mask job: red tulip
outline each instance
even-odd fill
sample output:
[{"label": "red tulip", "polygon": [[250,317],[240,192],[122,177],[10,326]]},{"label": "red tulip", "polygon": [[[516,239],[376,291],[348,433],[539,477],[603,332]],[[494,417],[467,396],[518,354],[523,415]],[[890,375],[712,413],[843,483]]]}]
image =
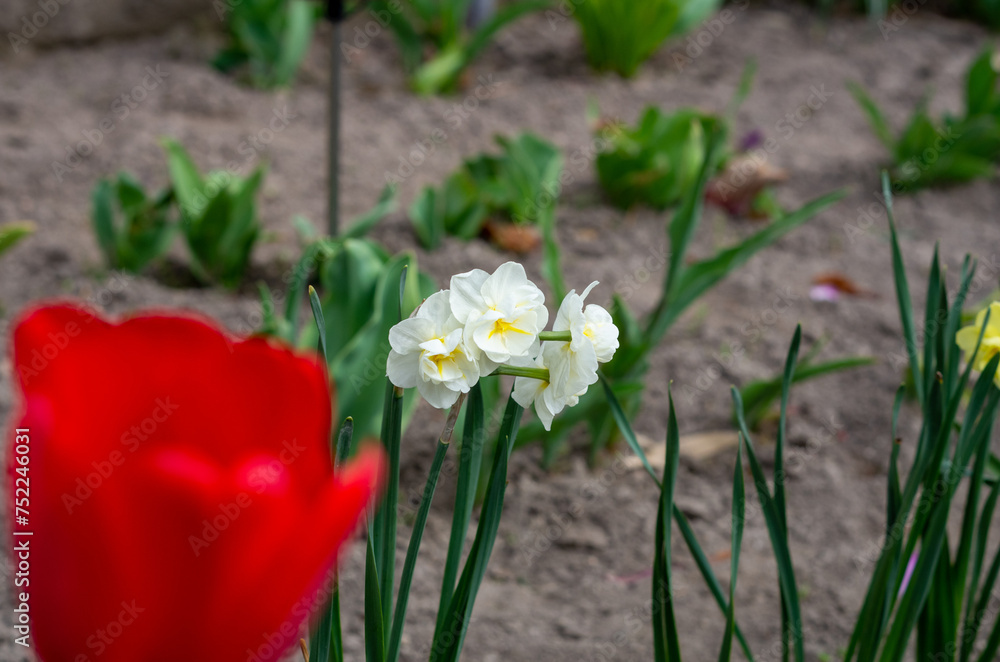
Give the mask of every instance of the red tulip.
[{"label": "red tulip", "polygon": [[313,609],[310,599],[330,569],[338,549],[352,533],[381,480],[381,450],[365,450],[334,478],[329,453],[331,397],[322,365],[262,339],[232,341],[212,325],[189,318],[148,313],[113,325],[77,307],[40,308],[23,318],[14,330],[13,359],[24,402],[17,427],[28,430],[17,449],[29,448],[26,476],[30,482],[27,523],[14,524],[14,545],[28,545],[28,583],[15,588],[17,603],[26,602],[31,627],[29,639],[44,662],[218,662],[280,659]]}]

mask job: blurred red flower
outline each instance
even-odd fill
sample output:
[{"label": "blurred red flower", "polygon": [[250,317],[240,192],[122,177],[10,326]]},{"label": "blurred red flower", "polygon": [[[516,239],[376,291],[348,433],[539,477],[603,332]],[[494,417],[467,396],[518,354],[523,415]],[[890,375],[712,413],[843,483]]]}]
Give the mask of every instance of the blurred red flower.
[{"label": "blurred red flower", "polygon": [[234,341],[202,320],[158,314],[138,315],[114,325],[74,306],[52,306],[32,311],[16,325],[13,337],[13,364],[24,400],[16,428],[25,428],[29,451],[28,470],[10,476],[10,495],[15,496],[14,479],[27,476],[31,486],[27,520],[14,525],[16,545],[29,545],[28,584],[15,587],[15,599],[25,592],[32,626],[30,640],[45,662],[145,662],[277,660],[298,637],[301,624],[318,606],[311,601],[382,480],[381,450],[365,449],[334,478],[330,455],[331,395],[322,365],[262,339]]}]

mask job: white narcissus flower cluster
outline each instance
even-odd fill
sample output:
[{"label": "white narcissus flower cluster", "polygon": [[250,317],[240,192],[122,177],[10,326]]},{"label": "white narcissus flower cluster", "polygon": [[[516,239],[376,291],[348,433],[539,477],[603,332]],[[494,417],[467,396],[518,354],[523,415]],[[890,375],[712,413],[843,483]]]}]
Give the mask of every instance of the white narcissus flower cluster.
[{"label": "white narcissus flower cluster", "polygon": [[594,282],[580,295],[572,290],[561,303],[551,332],[544,332],[549,316],[542,291],[528,279],[522,265],[509,261],[490,274],[478,269],[452,277],[450,287],[429,297],[411,316],[391,329],[387,376],[399,388],[417,388],[423,397],[435,407],[449,408],[481,378],[493,373],[529,375],[516,377],[512,398],[525,408],[532,405],[547,431],[551,428],[553,418],[567,406],[574,406],[597,378],[598,364],[610,361],[619,345],[619,332],[607,310],[595,304],[584,306],[584,300],[598,282]]}]

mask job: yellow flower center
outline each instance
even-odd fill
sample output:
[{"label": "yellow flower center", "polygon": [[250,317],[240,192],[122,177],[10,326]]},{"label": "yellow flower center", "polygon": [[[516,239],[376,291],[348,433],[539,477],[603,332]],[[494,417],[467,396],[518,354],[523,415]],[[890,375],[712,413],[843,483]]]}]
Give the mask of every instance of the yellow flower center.
[{"label": "yellow flower center", "polygon": [[492,338],[493,336],[498,334],[503,335],[509,332],[527,334],[527,332],[515,326],[515,324],[502,319],[501,319],[494,322],[494,324],[489,334],[489,338]]},{"label": "yellow flower center", "polygon": [[442,380],[444,379],[443,370],[443,364],[447,361],[451,361],[451,356],[440,354],[437,355],[433,355],[429,357],[432,363],[436,366],[439,376]]}]

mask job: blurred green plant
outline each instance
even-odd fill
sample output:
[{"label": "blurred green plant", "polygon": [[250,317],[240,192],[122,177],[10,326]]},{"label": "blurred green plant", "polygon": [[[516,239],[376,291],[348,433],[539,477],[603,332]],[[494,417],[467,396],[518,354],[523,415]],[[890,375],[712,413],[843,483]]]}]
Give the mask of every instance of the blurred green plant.
[{"label": "blurred green plant", "polygon": [[953,4],[953,9],[955,14],[966,17],[977,22],[985,25],[990,29],[994,31],[1000,30],[1000,3],[995,0],[956,0]]},{"label": "blurred green plant", "polygon": [[683,34],[712,14],[722,4],[719,0],[580,0],[575,0],[574,15],[581,29],[588,59],[592,67],[599,71],[613,71],[627,78],[633,76],[641,64],[654,54],[668,38]]},{"label": "blurred green plant", "polygon": [[173,193],[181,211],[181,228],[191,255],[191,270],[198,279],[206,283],[216,282],[234,290],[241,284],[250,262],[251,254],[260,234],[255,197],[263,181],[265,169],[262,165],[245,179],[224,171],[213,171],[203,177],[183,147],[177,142],[167,139],[162,142],[166,152]]},{"label": "blurred green plant", "polygon": [[98,181],[92,193],[92,220],[99,246],[109,267],[135,273],[140,272],[153,261],[163,256],[169,247],[177,227],[173,217],[173,191],[168,187],[153,197],[148,196],[142,184],[129,174],[121,171],[115,179],[104,178]]},{"label": "blurred green plant", "polygon": [[501,149],[500,154],[481,154],[468,160],[438,188],[425,187],[409,209],[409,216],[421,244],[430,250],[439,247],[444,236],[449,235],[468,240],[478,236],[489,218],[500,217],[520,224],[535,223],[544,226],[554,222],[554,211],[560,187],[559,179],[563,168],[563,155],[554,145],[530,133],[525,133],[513,138],[498,136],[494,138]]},{"label": "blurred green plant", "polygon": [[404,65],[413,88],[417,93],[426,95],[455,92],[460,86],[462,76],[467,68],[489,44],[498,31],[513,21],[528,13],[551,7],[549,0],[517,0],[503,5],[498,11],[474,28],[470,28],[467,20],[472,0],[376,0],[370,4],[370,10],[393,31],[400,49]]},{"label": "blurred green plant", "polygon": [[[762,422],[772,416],[774,402],[782,395],[783,381],[783,374],[772,378],[749,382],[739,389],[746,423],[750,430],[757,431]],[[875,363],[875,359],[871,357],[854,357],[837,359],[816,363],[814,359],[823,346],[823,342],[817,342],[806,356],[799,360],[794,375],[794,383],[802,382]],[[734,406],[733,417],[734,422],[738,421],[738,413]]]},{"label": "blurred green plant", "polygon": [[706,137],[721,119],[686,108],[668,114],[655,107],[648,107],[643,113],[636,126],[609,132],[601,125],[602,134],[608,134],[608,148],[600,152],[595,161],[599,181],[610,201],[619,208],[626,210],[640,203],[660,211],[676,205],[686,191],[695,184],[706,153]]},{"label": "blurred green plant", "polygon": [[[892,411],[884,538],[876,548],[855,558],[859,571],[872,571],[867,591],[843,658],[847,662],[901,662],[906,659],[954,662],[991,662],[1000,651],[1000,620],[988,621],[995,607],[996,582],[1000,574],[1000,549],[989,552],[993,520],[1000,493],[1000,461],[990,448],[1000,404],[997,371],[1000,355],[991,350],[984,359],[976,359],[989,324],[987,312],[971,355],[963,357],[956,340],[962,321],[962,308],[975,277],[976,263],[965,257],[954,301],[950,304],[943,270],[936,250],[929,271],[926,309],[922,319],[916,318],[892,213],[891,181],[886,173],[882,182],[889,215],[893,268],[904,342],[922,416],[908,473],[900,469],[903,441],[898,428],[905,387],[898,388]],[[734,634],[749,661],[754,659],[735,624],[733,599],[742,529],[746,517],[742,459],[744,449],[775,558],[781,607],[782,660],[806,660],[800,592],[790,551],[785,476],[786,423],[790,391],[795,380],[802,329],[795,330],[781,383],[781,401],[771,487],[755,451],[739,390],[731,389],[741,438],[734,477],[731,588],[727,605],[709,569],[702,569],[704,579],[726,615],[727,623],[719,660],[730,661]],[[675,621],[670,566],[670,509],[675,488],[679,447],[676,421],[671,403],[666,459],[657,524],[653,603],[655,660],[680,662],[680,641]],[[619,406],[615,415],[622,432],[655,481],[659,482]],[[686,522],[675,517],[681,532],[688,537]],[[923,328],[923,348],[917,344],[917,327]],[[972,380],[974,366],[982,367],[979,377]]]},{"label": "blurred green plant", "polygon": [[35,231],[35,226],[32,222],[23,221],[21,222],[8,223],[0,226],[0,255],[3,255]]},{"label": "blurred green plant", "polygon": [[[352,417],[355,431],[363,437],[377,436],[381,420],[386,358],[389,352],[388,331],[398,320],[400,304],[405,317],[437,289],[431,278],[419,271],[416,256],[407,252],[393,257],[375,241],[364,236],[379,220],[396,209],[395,189],[387,187],[375,208],[352,223],[337,237],[310,237],[299,260],[289,273],[283,314],[278,312],[271,293],[265,286],[261,287],[263,322],[261,333],[282,338],[291,345],[315,349],[320,337],[315,324],[302,325],[302,303],[307,297],[307,287],[312,281],[320,293],[317,298],[325,321],[324,339],[326,343],[329,372],[336,385],[338,418]],[[407,393],[404,409],[407,419],[417,402],[413,393]],[[402,293],[398,288],[404,272],[406,276]]]},{"label": "blurred green plant", "polygon": [[892,128],[881,109],[860,85],[849,82],[849,88],[868,118],[874,133],[890,153],[892,161],[891,173],[895,191],[899,193],[934,185],[963,182],[994,175],[1000,153],[1000,96],[998,92],[997,55],[992,49],[986,49],[975,59],[966,74],[965,114],[961,117],[946,115],[937,121],[927,113],[927,99],[922,100],[898,138],[894,137]]},{"label": "blurred green plant", "polygon": [[[621,403],[627,419],[635,416],[641,403],[650,355],[662,341],[667,332],[689,306],[760,251],[801,225],[843,197],[840,192],[825,195],[795,211],[778,215],[765,227],[736,244],[698,261],[689,260],[688,249],[702,215],[706,187],[722,156],[727,134],[724,123],[707,125],[705,156],[694,184],[687,189],[667,228],[669,255],[664,266],[663,286],[659,300],[650,314],[642,321],[630,311],[624,299],[616,294],[613,299],[611,313],[620,331],[620,346],[613,360],[602,367],[602,373],[615,396]],[[524,425],[520,443],[541,439],[543,446],[543,463],[549,465],[564,450],[568,436],[577,425],[586,424],[589,432],[591,462],[617,438],[614,418],[605,399],[592,391],[582,397],[579,404],[554,421],[551,432],[546,433],[536,420]],[[559,299],[566,293],[561,278],[552,278],[561,273],[559,248],[554,233],[545,237],[544,272]]]},{"label": "blurred green plant", "polygon": [[[987,633],[982,630],[1000,569],[1000,551],[987,566],[987,548],[995,505],[1000,494],[1000,482],[996,473],[997,459],[990,449],[992,433],[1000,406],[1000,391],[994,383],[1000,357],[994,352],[970,390],[973,359],[966,366],[956,341],[966,298],[975,275],[976,265],[968,256],[963,263],[953,305],[949,305],[944,273],[935,250],[929,275],[924,320],[915,319],[907,278],[892,213],[889,177],[882,177],[889,215],[893,269],[904,339],[922,419],[913,460],[905,480],[899,467],[900,439],[896,430],[903,399],[903,386],[898,390],[892,418],[893,445],[889,461],[886,533],[876,558],[865,559],[873,566],[871,581],[844,658],[848,661],[874,659],[894,661],[903,659],[914,633],[917,659],[994,661],[1000,646],[1000,619],[994,622]],[[952,512],[962,510],[960,525],[948,527]],[[918,323],[923,333],[923,353],[917,343]],[[981,330],[974,355],[984,339]]]},{"label": "blurred green plant", "polygon": [[[381,440],[389,456],[386,494],[376,512],[368,521],[364,597],[364,636],[367,661],[399,662],[409,599],[424,530],[446,456],[451,446],[459,446],[458,474],[447,555],[434,634],[429,649],[429,662],[459,662],[471,621],[471,615],[497,536],[504,502],[509,462],[523,409],[509,398],[495,442],[497,450],[484,474],[484,498],[466,561],[461,563],[476,498],[481,466],[486,463],[481,450],[488,429],[478,385],[473,387],[463,410],[464,395],[453,407],[438,440],[428,477],[417,508],[397,589],[395,568],[398,540],[399,485],[403,406],[401,390],[387,387]],[[309,659],[336,662],[344,661],[341,619],[341,586],[335,583],[332,598],[312,632]],[[334,460],[351,455],[352,439],[357,437],[348,418],[338,436]],[[451,443],[460,410],[466,414],[459,445]]]},{"label": "blurred green plant", "polygon": [[[661,211],[678,204],[686,191],[695,184],[707,151],[708,135],[719,127],[729,133],[734,124],[737,111],[750,93],[757,65],[751,60],[745,67],[739,84],[724,113],[717,115],[684,108],[668,113],[652,106],[645,109],[634,127],[625,127],[613,120],[602,119],[596,105],[588,106],[588,118],[595,131],[595,142],[602,146],[595,160],[598,179],[609,200],[623,210],[640,204]],[[721,152],[706,193],[708,201],[723,208],[733,217],[775,218],[783,213],[770,186],[784,180],[785,172],[768,165],[765,150],[753,151],[755,146],[764,140],[761,131],[752,131],[737,145],[729,146]]]},{"label": "blurred green plant", "polygon": [[322,16],[322,4],[308,0],[240,0],[225,3],[224,12],[220,10],[220,17],[225,16],[228,34],[228,45],[213,59],[213,66],[226,73],[245,66],[249,82],[255,87],[266,89],[290,86],[308,49],[316,23]]},{"label": "blurred green plant", "polygon": [[676,524],[705,584],[727,621],[719,661],[724,662],[731,660],[734,637],[748,661],[755,661],[749,646],[735,619],[735,595],[746,508],[742,462],[742,440],[737,449],[737,461],[734,473],[729,590],[727,598],[712,567],[712,563],[699,542],[687,517],[674,500],[680,456],[680,437],[674,401],[668,385],[668,413],[665,461],[661,479],[647,457],[625,413],[607,381],[602,378],[605,396],[619,431],[659,490],[660,495],[656,521],[651,610],[653,617],[654,659],[658,662],[680,662],[680,642],[676,624],[672,572],[672,520]]},{"label": "blurred green plant", "polygon": [[[831,15],[835,10],[865,12],[886,39],[900,30],[913,14],[915,10],[913,5],[906,5],[900,0],[809,0],[808,4],[814,6],[827,15]],[[951,17],[959,17],[982,24],[994,31],[1000,28],[1000,4],[995,0],[948,0],[944,2],[925,5],[929,10]]]}]

